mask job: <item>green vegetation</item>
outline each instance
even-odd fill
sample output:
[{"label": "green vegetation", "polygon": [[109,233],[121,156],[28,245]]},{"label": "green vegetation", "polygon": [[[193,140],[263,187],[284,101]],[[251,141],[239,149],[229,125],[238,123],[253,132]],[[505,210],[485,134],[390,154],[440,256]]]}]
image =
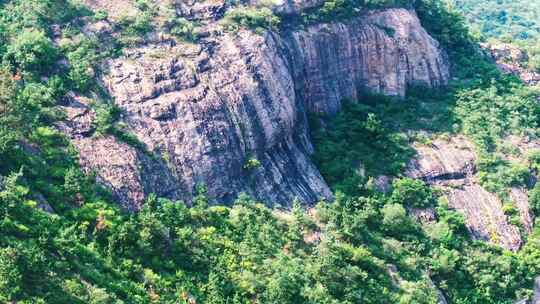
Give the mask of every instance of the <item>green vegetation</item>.
[{"label": "green vegetation", "polygon": [[196,26],[193,22],[188,20],[184,18],[173,18],[168,25],[170,29],[170,33],[181,39],[185,41],[193,42],[197,40],[198,36]]},{"label": "green vegetation", "polygon": [[249,7],[237,7],[228,11],[222,21],[222,23],[226,30],[231,31],[236,31],[240,25],[254,30],[260,32],[265,29],[276,29],[280,22],[280,18],[275,15],[270,8],[266,7],[257,8]]},{"label": "green vegetation", "polygon": [[[314,158],[315,162],[328,183],[332,185],[340,184],[336,189],[349,194],[361,194],[362,188],[358,186],[365,178],[366,173],[370,176],[376,176],[382,174],[397,175],[402,171],[413,154],[413,150],[409,147],[407,138],[401,134],[392,131],[371,111],[375,110],[368,105],[351,103],[345,103],[342,111],[329,121],[327,129],[317,125],[316,118],[312,118],[314,130],[313,139],[315,143],[316,151]],[[388,120],[392,118],[386,115]]]},{"label": "green vegetation", "polygon": [[467,17],[468,21],[472,24],[474,29],[489,37],[500,38],[507,40],[524,40],[529,39],[534,40],[540,38],[540,5],[537,1],[515,0],[453,0],[454,5]]},{"label": "green vegetation", "polygon": [[[78,168],[78,157],[68,140],[52,126],[64,116],[57,106],[69,90],[93,96],[102,96],[94,82],[99,60],[114,54],[93,37],[86,37],[77,30],[76,17],[107,18],[103,13],[94,15],[66,0],[14,0],[0,2],[0,59],[0,302],[35,303],[427,303],[437,302],[436,285],[451,303],[508,303],[530,294],[534,277],[540,273],[540,229],[536,228],[523,250],[515,254],[469,238],[462,215],[448,208],[446,200],[423,182],[399,177],[413,153],[409,145],[413,141],[430,142],[424,131],[437,134],[464,133],[475,141],[483,157],[477,174],[491,191],[504,192],[509,186],[524,185],[529,174],[538,174],[540,157],[533,151],[528,157],[528,165],[517,165],[503,159],[504,140],[509,134],[537,136],[539,111],[533,92],[511,77],[500,75],[495,68],[481,58],[472,56],[470,39],[461,18],[438,1],[415,1],[424,25],[450,50],[457,78],[444,93],[418,88],[410,91],[404,103],[376,95],[362,96],[359,101],[346,103],[343,112],[334,117],[313,117],[314,128],[315,160],[335,192],[334,202],[321,202],[309,213],[295,203],[291,212],[275,211],[242,195],[232,207],[210,206],[203,186],[191,205],[150,196],[140,213],[128,214],[119,209],[109,194]],[[120,110],[106,102],[96,101],[95,136],[110,134],[138,146],[136,140],[122,131]],[[225,18],[254,29],[278,26],[278,21],[267,11],[238,11]],[[138,1],[140,10],[150,12],[120,24],[125,36],[137,39],[151,30],[151,9],[146,1]],[[397,176],[388,194],[375,191],[373,178],[382,174]],[[411,217],[412,208],[433,208],[436,218],[426,224]],[[349,1],[327,1],[325,16],[344,13]],[[530,190],[531,205],[537,215],[540,209],[540,187]],[[50,24],[59,25],[65,42],[54,44]],[[178,35],[187,39],[193,29],[183,21],[179,21]],[[248,170],[257,169],[261,161],[249,156],[244,166]],[[515,211],[510,204],[504,210],[515,216]],[[398,5],[402,3],[383,1],[382,5]],[[56,63],[67,58],[69,65]]]},{"label": "green vegetation", "polygon": [[452,0],[452,4],[464,14],[478,36],[491,42],[496,44],[500,41],[515,44],[527,53],[528,57],[524,63],[525,67],[540,72],[540,5],[537,1],[515,0]]}]

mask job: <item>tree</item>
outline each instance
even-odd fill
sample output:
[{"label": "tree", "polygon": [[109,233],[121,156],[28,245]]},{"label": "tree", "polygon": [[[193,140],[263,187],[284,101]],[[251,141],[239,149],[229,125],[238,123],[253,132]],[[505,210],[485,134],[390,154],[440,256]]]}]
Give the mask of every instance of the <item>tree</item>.
[{"label": "tree", "polygon": [[410,225],[410,220],[407,216],[407,212],[403,206],[399,204],[388,204],[383,207],[382,212],[383,220],[382,218],[382,223],[385,230],[391,233],[399,233],[403,231],[403,230],[407,230]]},{"label": "tree", "polygon": [[37,74],[45,70],[50,68],[58,57],[58,53],[51,40],[47,37],[43,31],[31,29],[25,29],[14,38],[14,42],[7,47],[7,51],[5,57],[11,64],[14,70],[33,73]]},{"label": "tree", "polygon": [[11,301],[15,301],[18,294],[22,291],[21,287],[22,279],[22,275],[18,268],[18,264],[19,256],[18,251],[14,248],[9,247],[5,248],[0,248],[0,301],[4,302]]},{"label": "tree", "polygon": [[393,182],[392,201],[395,203],[403,204],[407,206],[422,208],[427,207],[433,204],[433,195],[431,191],[427,185],[422,181],[409,178],[403,178],[401,179],[397,179]]}]

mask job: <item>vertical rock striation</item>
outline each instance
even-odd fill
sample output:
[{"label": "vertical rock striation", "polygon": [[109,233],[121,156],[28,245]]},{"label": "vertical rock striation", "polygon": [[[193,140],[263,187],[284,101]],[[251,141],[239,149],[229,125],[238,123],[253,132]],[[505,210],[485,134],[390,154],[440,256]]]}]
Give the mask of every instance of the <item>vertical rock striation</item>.
[{"label": "vertical rock striation", "polygon": [[[432,87],[446,84],[449,76],[445,57],[437,42],[426,33],[414,12],[403,9],[390,9],[370,13],[347,22],[312,25],[300,30],[289,30],[281,33],[269,32],[259,35],[247,30],[204,37],[195,45],[163,39],[127,51],[125,56],[110,61],[103,82],[125,114],[122,121],[155,156],[149,157],[129,152],[122,161],[113,161],[99,151],[106,145],[122,148],[117,144],[84,136],[74,139],[83,157],[83,167],[92,171],[121,198],[128,209],[138,209],[144,197],[153,192],[174,199],[190,200],[198,184],[205,184],[210,196],[221,202],[233,201],[241,191],[269,203],[288,205],[296,198],[307,204],[331,196],[330,190],[309,157],[312,152],[307,121],[307,113],[333,114],[339,111],[342,98],[355,98],[362,89],[393,95],[403,95],[409,85],[420,84]],[[136,175],[132,169],[137,167],[147,168]]]},{"label": "vertical rock striation", "polygon": [[361,91],[369,91],[402,97],[409,85],[422,85],[433,87],[444,85],[449,79],[447,61],[437,42],[421,27],[419,20],[415,13],[404,9],[394,9],[383,11],[374,11],[361,18],[354,19],[347,23],[318,24],[302,30],[289,32],[285,36],[291,55],[297,93],[308,106],[310,111],[325,114],[333,114],[339,111],[343,98],[356,98]]}]

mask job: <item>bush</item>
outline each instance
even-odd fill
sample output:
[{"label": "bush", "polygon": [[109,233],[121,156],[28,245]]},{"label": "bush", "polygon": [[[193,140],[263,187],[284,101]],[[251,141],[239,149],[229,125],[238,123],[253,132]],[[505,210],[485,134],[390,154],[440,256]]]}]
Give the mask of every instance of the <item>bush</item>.
[{"label": "bush", "polygon": [[244,169],[249,170],[253,170],[258,168],[261,166],[261,162],[256,158],[255,157],[251,157],[247,159],[244,165]]},{"label": "bush", "polygon": [[0,248],[0,301],[7,303],[10,302],[16,302],[17,297],[22,290],[22,274],[20,273],[18,265],[19,255],[16,249],[7,247],[9,248]]},{"label": "bush", "polygon": [[406,178],[402,178],[400,179],[396,179],[393,183],[393,190],[391,196],[391,200],[396,203],[418,208],[424,208],[432,206],[434,202],[434,198],[430,188],[426,185],[423,181],[414,179]]},{"label": "bush", "polygon": [[95,108],[96,114],[95,118],[93,122],[96,128],[96,133],[99,135],[111,134],[114,128],[114,124],[120,117],[121,113],[121,109],[117,106],[113,104],[108,104],[106,105],[97,105]]},{"label": "bush", "polygon": [[240,26],[246,27],[259,32],[265,29],[276,29],[280,23],[280,18],[275,15],[272,10],[266,7],[259,8],[247,7],[239,7],[228,11],[225,16],[222,22],[226,30],[235,31]]},{"label": "bush", "polygon": [[[393,118],[389,117],[386,121],[381,120],[391,115],[377,115],[373,112],[380,109],[362,104],[345,102],[342,111],[324,123],[327,125],[323,129],[318,122],[322,118],[311,117],[312,136],[315,148],[314,160],[325,179],[335,190],[339,190],[351,195],[362,191],[363,184],[368,177],[374,177],[380,175],[392,175],[397,176],[406,166],[414,152],[409,146],[407,138],[401,133],[387,127],[387,125],[392,125]],[[394,101],[387,101],[391,105]],[[379,107],[381,103],[376,102]]]},{"label": "bush", "polygon": [[509,163],[509,162],[496,156],[490,156],[484,155],[477,162],[478,173],[477,174],[478,180],[483,187],[487,190],[499,194],[502,198],[506,197],[506,190],[511,187],[527,186],[530,176],[529,168],[526,165]]},{"label": "bush", "polygon": [[398,204],[389,204],[384,206],[381,212],[382,214],[382,224],[385,230],[391,233],[395,234],[399,234],[407,230],[410,225],[410,220],[405,209],[402,205]]},{"label": "bush", "polygon": [[528,161],[529,163],[529,167],[535,171],[536,173],[540,173],[540,150],[533,150],[535,151],[531,151],[527,156]]},{"label": "bush", "polygon": [[529,205],[532,211],[536,216],[540,216],[540,183],[536,183],[535,187],[529,191]]},{"label": "bush", "polygon": [[196,41],[198,37],[195,24],[192,22],[184,18],[178,18],[172,20],[169,24],[171,34],[172,34],[181,39],[185,41],[192,42]]},{"label": "bush", "polygon": [[25,29],[14,40],[14,42],[7,47],[7,51],[5,57],[11,64],[14,70],[19,70],[34,73],[39,73],[51,68],[58,57],[58,53],[51,40],[47,37],[43,31]]},{"label": "bush", "polygon": [[81,92],[85,92],[89,90],[95,81],[94,79],[96,75],[96,68],[97,64],[101,58],[97,55],[98,46],[98,42],[87,38],[81,37],[83,38],[77,37],[79,38],[77,43],[72,43],[62,46],[65,55],[69,61],[70,67],[68,77],[71,82],[73,88]]}]

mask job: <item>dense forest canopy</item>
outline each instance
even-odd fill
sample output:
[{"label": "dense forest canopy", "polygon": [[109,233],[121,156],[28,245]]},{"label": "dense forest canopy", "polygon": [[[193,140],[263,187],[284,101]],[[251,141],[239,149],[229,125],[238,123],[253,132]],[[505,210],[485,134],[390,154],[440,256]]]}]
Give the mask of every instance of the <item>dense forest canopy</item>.
[{"label": "dense forest canopy", "polygon": [[536,1],[520,0],[453,0],[456,7],[465,15],[467,19],[472,25],[474,29],[489,37],[494,37],[507,40],[537,40],[540,36],[540,2]]},{"label": "dense forest canopy", "polygon": [[526,52],[528,56],[524,65],[534,71],[540,71],[540,2],[536,1],[518,0],[453,0],[456,9],[463,13],[472,29],[480,39],[488,41],[495,44],[502,42],[515,44]]},{"label": "dense forest canopy", "polygon": [[[273,209],[242,195],[233,206],[211,206],[203,184],[191,205],[150,196],[141,212],[131,214],[120,210],[109,193],[78,167],[78,156],[68,139],[53,126],[66,115],[56,107],[71,90],[95,99],[96,136],[114,136],[145,151],[146,147],[116,123],[121,112],[95,82],[99,60],[119,55],[124,48],[151,29],[151,12],[115,25],[121,33],[117,41],[104,43],[81,32],[85,20],[107,18],[102,14],[68,0],[0,0],[0,302],[29,303],[437,303],[440,290],[451,304],[509,303],[532,295],[533,280],[540,272],[540,230],[533,231],[522,251],[514,252],[470,238],[462,214],[451,209],[439,192],[420,181],[402,177],[402,171],[412,154],[410,132],[422,130],[447,134],[465,134],[474,140],[484,161],[479,170],[487,187],[503,194],[508,185],[523,184],[523,175],[537,175],[540,168],[540,154],[530,156],[525,170],[498,159],[508,135],[538,136],[540,108],[536,100],[538,92],[524,86],[516,77],[502,74],[477,51],[462,17],[440,0],[414,1],[416,10],[427,29],[446,47],[453,65],[454,80],[443,92],[419,88],[410,91],[404,102],[369,94],[347,104],[337,117],[311,117],[315,149],[314,160],[335,193],[335,202],[322,202],[308,211],[297,203],[288,211]],[[534,15],[534,1],[470,1],[470,9],[485,8],[484,19],[506,2],[514,11],[496,17],[528,29],[512,31],[519,38],[533,38],[538,15]],[[228,23],[274,29],[280,21],[269,12],[243,11],[229,17]],[[350,1],[327,1],[324,10],[306,20],[316,23],[331,17],[333,12],[346,12]],[[436,221],[426,226],[408,215],[410,208],[432,208],[437,215]],[[175,34],[186,39],[197,39],[193,25],[185,20],[175,20]],[[374,187],[373,178],[380,174],[396,176],[391,190],[385,194]],[[540,213],[540,187],[530,189],[532,209]],[[487,34],[499,32],[506,21],[484,30]],[[149,1],[138,0],[140,12],[149,12]],[[64,42],[55,42],[55,27],[61,28]],[[367,168],[363,175],[353,165],[360,162]],[[398,1],[381,1],[385,4],[400,5]],[[70,64],[59,64],[64,58]],[[423,121],[418,116],[431,118]]]}]

